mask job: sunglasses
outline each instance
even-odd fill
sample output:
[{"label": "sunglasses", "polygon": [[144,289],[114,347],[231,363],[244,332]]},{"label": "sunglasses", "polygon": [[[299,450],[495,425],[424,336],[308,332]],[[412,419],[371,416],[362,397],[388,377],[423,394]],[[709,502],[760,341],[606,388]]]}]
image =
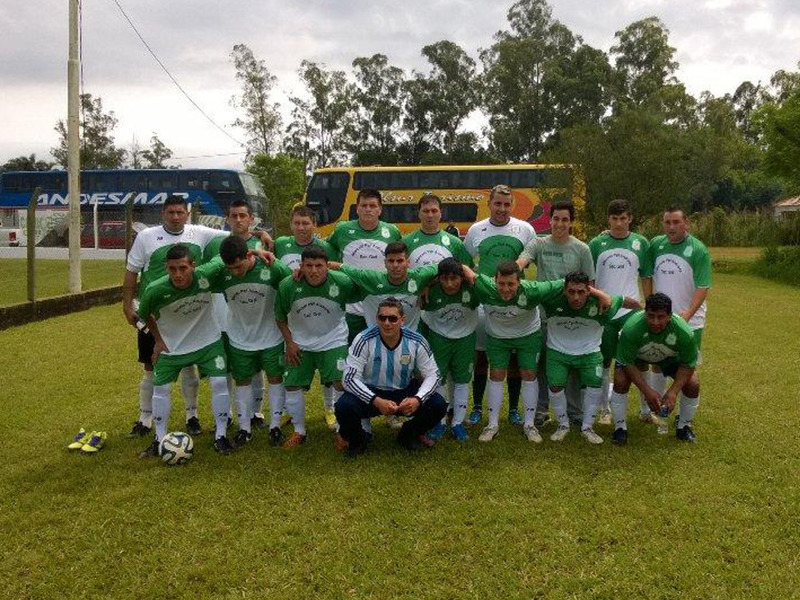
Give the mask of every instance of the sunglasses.
[{"label": "sunglasses", "polygon": [[378,315],[377,318],[380,321],[384,322],[394,323],[398,322],[400,317],[395,315]]}]

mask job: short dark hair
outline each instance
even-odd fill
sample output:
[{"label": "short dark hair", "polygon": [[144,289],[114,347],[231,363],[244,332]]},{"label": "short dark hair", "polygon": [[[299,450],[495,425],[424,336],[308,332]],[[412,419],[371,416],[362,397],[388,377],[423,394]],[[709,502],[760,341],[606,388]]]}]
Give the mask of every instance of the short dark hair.
[{"label": "short dark hair", "polygon": [[356,200],[356,206],[363,199],[369,198],[373,198],[377,199],[378,203],[382,206],[382,196],[380,191],[376,189],[370,188],[366,188],[359,191]]},{"label": "short dark hair", "polygon": [[188,207],[188,203],[186,198],[182,195],[176,194],[171,194],[164,202],[163,207],[165,210],[167,206],[174,205],[183,205],[184,207]]},{"label": "short dark hair", "polygon": [[166,260],[181,260],[185,258],[189,260],[189,262],[194,262],[194,258],[191,253],[188,246],[181,244],[176,244],[167,251]]},{"label": "short dark hair", "polygon": [[307,260],[314,260],[321,259],[327,261],[327,255],[325,249],[319,246],[313,245],[309,245],[302,251],[301,256],[301,262]]},{"label": "short dark hair", "polygon": [[317,222],[317,215],[316,211],[305,205],[295,205],[291,210],[290,215],[290,219],[295,216],[308,217],[315,223]]},{"label": "short dark hair", "polygon": [[224,263],[227,265],[233,264],[238,259],[246,259],[249,249],[245,240],[240,236],[232,234],[226,237],[221,243],[219,253]]},{"label": "short dark hair", "polygon": [[440,261],[438,265],[437,272],[438,276],[448,275],[463,276],[462,263],[457,259],[453,257],[447,257]]},{"label": "short dark hair", "polygon": [[396,308],[401,316],[405,315],[402,303],[396,298],[392,296],[386,298],[379,303],[376,315],[380,313],[381,308]]},{"label": "short dark hair", "polygon": [[402,253],[408,256],[408,248],[404,241],[396,241],[388,243],[383,254],[388,257],[391,254],[397,254]]},{"label": "short dark hair", "polygon": [[432,193],[426,192],[428,193],[423,194],[418,202],[418,207],[421,208],[423,204],[432,202],[436,202],[439,207],[442,208],[442,203],[441,198],[437,195]]},{"label": "short dark hair", "polygon": [[677,205],[669,205],[664,211],[664,213],[681,212],[684,218],[688,217],[687,216],[686,211],[681,207]]},{"label": "short dark hair", "polygon": [[515,261],[509,260],[504,260],[499,263],[497,267],[495,275],[516,275],[518,279],[521,279],[521,273],[519,267]]},{"label": "short dark hair", "polygon": [[570,220],[574,222],[575,216],[575,209],[573,203],[569,201],[558,201],[551,205],[549,214],[551,218],[555,211],[564,210],[568,211],[570,216]]},{"label": "short dark hair", "polygon": [[628,201],[624,199],[613,199],[609,204],[607,213],[609,216],[614,215],[633,214]]},{"label": "short dark hair", "polygon": [[669,296],[663,293],[658,292],[648,296],[645,302],[645,311],[650,312],[666,312],[671,315],[672,311],[672,302]]},{"label": "short dark hair", "polygon": [[572,271],[565,276],[564,281],[564,286],[571,283],[574,284],[583,284],[588,286],[590,282],[590,277],[585,273],[578,271]]}]

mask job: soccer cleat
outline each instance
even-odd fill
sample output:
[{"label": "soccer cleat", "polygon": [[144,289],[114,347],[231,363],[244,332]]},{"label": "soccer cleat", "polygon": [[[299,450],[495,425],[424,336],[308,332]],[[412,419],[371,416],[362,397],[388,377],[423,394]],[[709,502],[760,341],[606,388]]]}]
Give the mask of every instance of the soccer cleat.
[{"label": "soccer cleat", "polygon": [[337,422],[335,414],[333,409],[325,409],[324,414],[325,421],[328,428],[335,431],[337,426]]},{"label": "soccer cleat", "polygon": [[612,444],[620,446],[627,444],[628,437],[628,433],[626,429],[621,428],[617,428],[614,432],[612,438]]},{"label": "soccer cleat", "polygon": [[447,428],[443,423],[439,422],[430,430],[425,434],[425,437],[434,442],[438,441],[445,435]]},{"label": "soccer cleat", "polygon": [[539,430],[548,423],[550,422],[550,417],[546,414],[542,415],[537,413],[534,420],[534,424]]},{"label": "soccer cleat", "polygon": [[275,427],[270,430],[268,434],[270,446],[271,445],[276,447],[281,445],[285,439],[285,437],[282,431],[279,427]]},{"label": "soccer cleat", "polygon": [[427,436],[428,435],[421,435],[417,436],[417,441],[421,447],[428,448],[435,447],[436,441]]},{"label": "soccer cleat", "polygon": [[640,413],[639,417],[642,422],[646,424],[653,425],[658,425],[658,417],[654,413],[650,412],[648,413]]},{"label": "soccer cleat", "polygon": [[341,436],[339,432],[336,432],[334,436],[334,446],[337,452],[344,452],[348,450],[349,446],[348,442]]},{"label": "soccer cleat", "polygon": [[539,444],[543,441],[540,433],[535,425],[525,425],[523,428],[523,432],[528,441]]},{"label": "soccer cleat", "polygon": [[475,425],[479,424],[482,420],[482,410],[478,408],[472,410],[467,420],[467,425]]},{"label": "soccer cleat", "polygon": [[419,436],[415,439],[414,437],[400,434],[397,438],[397,443],[408,451],[411,452],[415,452],[427,446],[419,440],[425,436]]},{"label": "soccer cleat", "polygon": [[568,434],[570,430],[570,426],[565,426],[559,425],[555,432],[550,436],[550,440],[554,442],[560,442],[564,440]]},{"label": "soccer cleat", "polygon": [[150,445],[138,454],[138,458],[143,459],[151,458],[155,458],[159,456],[159,442],[155,439]]},{"label": "soccer cleat", "polygon": [[596,445],[603,443],[603,438],[596,433],[593,429],[589,428],[590,429],[585,429],[581,430],[581,435],[590,443]]},{"label": "soccer cleat", "polygon": [[676,428],[676,436],[678,440],[691,443],[697,443],[698,440],[692,429],[689,425],[687,425],[681,428]]},{"label": "soccer cleat", "polygon": [[213,447],[215,451],[223,455],[229,455],[234,449],[230,442],[226,436],[223,436],[216,438],[213,444]]},{"label": "soccer cleat", "polygon": [[281,447],[285,449],[289,449],[294,448],[303,444],[306,442],[307,436],[296,432],[293,432],[283,443]]},{"label": "soccer cleat", "polygon": [[84,428],[81,428],[78,433],[74,436],[73,441],[66,447],[70,450],[78,450],[82,448],[91,438],[91,433],[86,431]]},{"label": "soccer cleat", "polygon": [[451,427],[449,432],[451,436],[457,441],[462,443],[468,441],[469,437],[467,430],[463,424],[458,424]]},{"label": "soccer cleat", "polygon": [[495,425],[487,425],[482,431],[477,439],[482,442],[489,442],[495,439],[499,432],[499,427]]},{"label": "soccer cleat", "polygon": [[368,441],[365,437],[360,444],[354,445],[348,445],[343,454],[348,458],[353,459],[362,454],[366,451],[368,445]]},{"label": "soccer cleat", "polygon": [[523,419],[521,415],[518,410],[514,409],[509,411],[508,418],[509,423],[515,426],[519,426],[523,425]]},{"label": "soccer cleat", "polygon": [[597,419],[597,423],[601,425],[611,425],[611,416],[610,411],[604,409],[600,409]]},{"label": "soccer cleat", "polygon": [[252,433],[242,429],[240,429],[234,437],[233,442],[233,447],[240,447],[244,445],[252,440]]},{"label": "soccer cleat", "polygon": [[186,421],[186,433],[193,437],[197,436],[202,434],[202,430],[199,419],[195,416],[190,418]]},{"label": "soccer cleat", "polygon": [[262,414],[256,413],[251,419],[251,428],[258,428],[262,429],[266,427],[266,423]]},{"label": "soccer cleat", "polygon": [[104,445],[107,438],[107,433],[105,432],[93,431],[90,438],[81,448],[81,451],[87,453],[94,453],[100,450]]},{"label": "soccer cleat", "polygon": [[127,435],[128,438],[143,437],[151,433],[151,428],[144,425],[141,421],[137,421],[133,426],[131,430]]}]

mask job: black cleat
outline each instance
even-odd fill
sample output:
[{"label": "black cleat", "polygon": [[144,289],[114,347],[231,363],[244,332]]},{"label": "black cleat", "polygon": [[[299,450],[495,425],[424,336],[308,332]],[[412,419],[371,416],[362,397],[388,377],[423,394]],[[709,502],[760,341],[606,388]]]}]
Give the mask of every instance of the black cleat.
[{"label": "black cleat", "polygon": [[252,440],[252,433],[242,429],[240,429],[236,434],[233,440],[233,446],[238,448],[244,445]]},{"label": "black cleat", "polygon": [[269,440],[270,445],[275,446],[279,446],[284,442],[285,437],[282,431],[279,427],[275,427],[270,430],[268,434]]},{"label": "black cleat", "polygon": [[266,422],[262,416],[255,415],[251,419],[251,428],[259,428],[261,429],[266,428]]},{"label": "black cleat", "polygon": [[678,440],[691,443],[697,443],[697,437],[694,433],[690,426],[687,425],[682,428],[676,428],[676,436]]},{"label": "black cleat", "polygon": [[621,428],[617,428],[614,432],[612,438],[612,444],[620,446],[627,444],[628,437],[628,433],[626,429]]},{"label": "black cleat", "polygon": [[407,435],[399,435],[397,438],[397,442],[400,446],[404,448],[410,452],[415,452],[426,447],[415,438]]},{"label": "black cleat", "polygon": [[190,417],[186,422],[186,433],[193,437],[197,436],[202,434],[202,430],[199,419],[196,417]]},{"label": "black cleat", "polygon": [[233,421],[231,417],[230,416],[227,418],[226,429],[229,429],[233,423]]},{"label": "black cleat", "polygon": [[219,453],[223,455],[229,455],[234,449],[226,436],[222,436],[214,440],[213,446],[214,450]]},{"label": "black cleat", "polygon": [[366,438],[363,438],[361,442],[357,444],[348,445],[344,451],[344,455],[348,458],[353,459],[365,453],[368,445]]},{"label": "black cleat", "polygon": [[138,458],[141,459],[155,458],[159,456],[159,443],[157,440],[153,440],[150,445],[138,454]]},{"label": "black cleat", "polygon": [[151,428],[144,425],[141,421],[137,421],[133,426],[131,430],[127,436],[128,438],[143,437],[151,433]]}]

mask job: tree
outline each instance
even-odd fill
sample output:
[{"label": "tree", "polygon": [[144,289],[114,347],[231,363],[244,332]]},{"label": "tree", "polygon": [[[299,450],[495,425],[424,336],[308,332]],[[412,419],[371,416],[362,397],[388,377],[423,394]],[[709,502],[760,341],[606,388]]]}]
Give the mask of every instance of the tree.
[{"label": "tree", "polygon": [[20,156],[9,160],[0,167],[0,172],[17,171],[47,171],[53,169],[54,163],[37,159],[35,153],[28,156]]},{"label": "tree", "polygon": [[766,147],[764,162],[765,168],[768,173],[784,178],[792,187],[794,191],[800,189],[800,89],[786,99],[780,107],[773,104],[768,104],[762,107],[758,116],[763,133],[763,137]]},{"label": "tree", "polygon": [[[172,157],[173,153],[158,137],[154,132],[150,140],[150,147],[140,153],[144,164],[144,168],[153,169],[161,169],[168,168],[166,162]],[[172,168],[179,168],[179,165],[173,165]]]},{"label": "tree", "polygon": [[277,103],[270,102],[270,95],[278,79],[270,73],[263,60],[258,60],[249,47],[243,44],[236,44],[230,55],[236,71],[235,77],[241,86],[241,96],[232,96],[231,105],[244,111],[244,117],[236,119],[233,124],[245,130],[248,136],[247,143],[248,157],[260,153],[269,154],[275,150],[279,142],[282,125]]},{"label": "tree", "polygon": [[[112,133],[118,122],[113,112],[103,113],[102,101],[100,97],[93,99],[91,94],[81,94],[81,116],[79,128],[81,169],[117,169],[122,167],[126,156],[126,150],[116,147]],[[67,137],[66,125],[63,120],[59,120],[54,128],[59,136],[59,145],[51,149],[51,153],[61,166],[66,167],[68,162]]]},{"label": "tree", "polygon": [[434,150],[431,119],[431,101],[424,76],[417,73],[411,78],[406,80],[403,85],[406,100],[403,112],[402,125],[403,139],[398,148],[398,152],[401,164],[413,165],[428,162],[424,159]]},{"label": "tree", "polygon": [[289,215],[292,205],[301,200],[305,189],[305,166],[302,160],[284,153],[279,153],[273,156],[258,153],[246,169],[260,181],[268,200],[268,205],[266,213],[267,220],[272,224],[277,234],[281,235],[289,232]]}]

